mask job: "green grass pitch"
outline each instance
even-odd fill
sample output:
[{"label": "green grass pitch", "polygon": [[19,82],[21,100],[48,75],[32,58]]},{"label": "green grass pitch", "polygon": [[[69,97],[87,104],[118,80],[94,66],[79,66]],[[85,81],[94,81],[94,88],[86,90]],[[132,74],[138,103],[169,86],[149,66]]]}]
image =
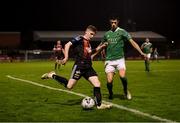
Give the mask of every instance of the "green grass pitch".
[{"label": "green grass pitch", "polygon": [[[140,122],[147,122],[160,121],[155,119],[114,107],[108,110],[98,110],[95,108],[92,110],[83,110],[80,105],[83,97],[68,93],[49,89],[30,84],[25,82],[11,79],[6,76],[8,75],[22,79],[32,81],[41,84],[56,88],[65,89],[64,87],[53,80],[41,80],[40,78],[43,73],[51,71],[54,69],[54,62],[50,61],[33,61],[35,62],[15,63],[0,63],[0,122],[49,122],[106,122],[129,122],[133,121]],[[156,62],[151,62],[151,69],[150,73],[144,72],[144,62],[141,60],[137,61],[126,61],[128,83],[129,89],[132,94],[133,99],[129,101],[122,98],[123,94],[121,81],[116,73],[114,80],[114,100],[108,100],[108,93],[106,87],[106,77],[104,71],[104,66],[102,61],[94,61],[93,65],[98,74],[101,84],[101,88],[103,100],[122,106],[126,107],[129,109],[134,109],[147,114],[153,115],[172,121],[180,122],[180,60],[163,60],[158,63]],[[93,91],[91,84],[82,77],[72,91],[90,96],[92,96]],[[61,67],[61,68],[57,73],[68,78],[70,77],[71,69],[74,61],[69,61],[66,65]]]}]

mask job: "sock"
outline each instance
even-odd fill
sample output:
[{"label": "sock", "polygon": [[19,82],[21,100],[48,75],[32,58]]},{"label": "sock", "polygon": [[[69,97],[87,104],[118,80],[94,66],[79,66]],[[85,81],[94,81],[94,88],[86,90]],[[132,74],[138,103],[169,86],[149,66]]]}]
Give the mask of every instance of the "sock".
[{"label": "sock", "polygon": [[113,95],[112,88],[113,88],[113,84],[112,83],[108,83],[107,81],[107,87],[110,95]]},{"label": "sock", "polygon": [[95,102],[97,106],[100,106],[101,104],[102,99],[101,94],[100,87],[94,87],[94,92]]},{"label": "sock", "polygon": [[122,82],[125,95],[127,95],[127,78],[125,77],[120,77],[120,78]]},{"label": "sock", "polygon": [[55,63],[55,70],[57,67],[57,63]]},{"label": "sock", "polygon": [[59,64],[58,64],[58,68],[59,70],[61,65]]},{"label": "sock", "polygon": [[147,63],[147,70],[149,71],[150,62],[148,60]]},{"label": "sock", "polygon": [[56,75],[53,75],[52,78],[59,82],[59,83],[64,85],[64,87],[67,87],[68,81],[66,78]]},{"label": "sock", "polygon": [[147,71],[148,70],[147,65],[147,60],[145,60],[145,70]]}]

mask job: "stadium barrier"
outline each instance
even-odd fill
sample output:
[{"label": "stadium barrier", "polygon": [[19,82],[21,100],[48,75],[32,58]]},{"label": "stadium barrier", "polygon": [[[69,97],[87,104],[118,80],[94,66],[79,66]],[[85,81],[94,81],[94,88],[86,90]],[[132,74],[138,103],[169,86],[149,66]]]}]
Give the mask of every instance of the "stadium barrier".
[{"label": "stadium barrier", "polygon": [[[54,60],[55,58],[54,52],[51,50],[17,50],[14,52],[9,53],[5,52],[0,52],[0,62],[25,62],[33,60]],[[180,56],[179,53],[180,52],[166,52],[168,53],[164,56],[158,56],[158,59],[179,59],[180,57],[177,56]],[[126,53],[126,57],[124,57],[128,60],[142,60],[143,58],[142,56],[137,53],[138,54]],[[70,51],[69,57],[70,61],[71,59],[72,61],[75,56],[75,54],[73,54],[73,52]],[[96,60],[103,60],[103,59],[100,54],[100,53],[93,59]]]}]

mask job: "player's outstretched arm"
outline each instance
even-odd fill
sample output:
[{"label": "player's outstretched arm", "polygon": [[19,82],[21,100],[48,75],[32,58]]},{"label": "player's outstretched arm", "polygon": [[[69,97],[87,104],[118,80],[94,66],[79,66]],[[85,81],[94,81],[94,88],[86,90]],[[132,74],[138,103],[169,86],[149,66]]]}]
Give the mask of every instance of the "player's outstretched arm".
[{"label": "player's outstretched arm", "polygon": [[130,39],[130,42],[133,47],[142,55],[145,57],[146,57],[146,54],[142,52],[141,48],[139,46],[133,39]]},{"label": "player's outstretched arm", "polygon": [[144,47],[144,46],[142,43],[141,48],[142,51]]},{"label": "player's outstretched arm", "polygon": [[65,57],[65,51],[62,47],[62,52]]},{"label": "player's outstretched arm", "polygon": [[95,52],[91,55],[91,59],[92,59],[104,48],[109,44],[106,42],[105,43],[101,43],[96,47]]},{"label": "player's outstretched arm", "polygon": [[72,44],[70,41],[67,43],[66,43],[64,51],[64,58],[62,62],[62,64],[64,64],[68,61],[69,55],[69,50]]}]

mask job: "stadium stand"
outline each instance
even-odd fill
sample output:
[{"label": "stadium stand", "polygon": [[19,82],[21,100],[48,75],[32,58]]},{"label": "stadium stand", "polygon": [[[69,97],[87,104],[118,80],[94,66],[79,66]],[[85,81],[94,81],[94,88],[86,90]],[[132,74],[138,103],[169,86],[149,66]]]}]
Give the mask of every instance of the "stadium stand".
[{"label": "stadium stand", "polygon": [[[83,32],[81,31],[34,31],[33,35],[34,39],[34,43],[41,47],[39,48],[43,49],[50,50],[53,48],[48,46],[54,46],[50,43],[53,43],[58,40],[60,39],[62,42],[62,44],[64,44],[68,41],[72,39],[72,37],[83,34]],[[135,32],[129,32],[132,36],[135,41],[140,45],[144,42],[144,39],[148,37],[155,47],[161,47],[159,53],[164,56],[165,56],[166,52],[166,41],[167,41],[166,37],[163,36],[157,33],[150,31],[139,31]],[[126,56],[129,59],[141,59],[137,51],[131,47],[132,46],[126,44],[125,48]],[[91,43],[92,47],[96,47],[101,41],[106,31],[98,31]],[[163,56],[162,58],[164,58]],[[44,45],[41,45],[42,44]],[[48,49],[49,48],[51,49]]]}]

